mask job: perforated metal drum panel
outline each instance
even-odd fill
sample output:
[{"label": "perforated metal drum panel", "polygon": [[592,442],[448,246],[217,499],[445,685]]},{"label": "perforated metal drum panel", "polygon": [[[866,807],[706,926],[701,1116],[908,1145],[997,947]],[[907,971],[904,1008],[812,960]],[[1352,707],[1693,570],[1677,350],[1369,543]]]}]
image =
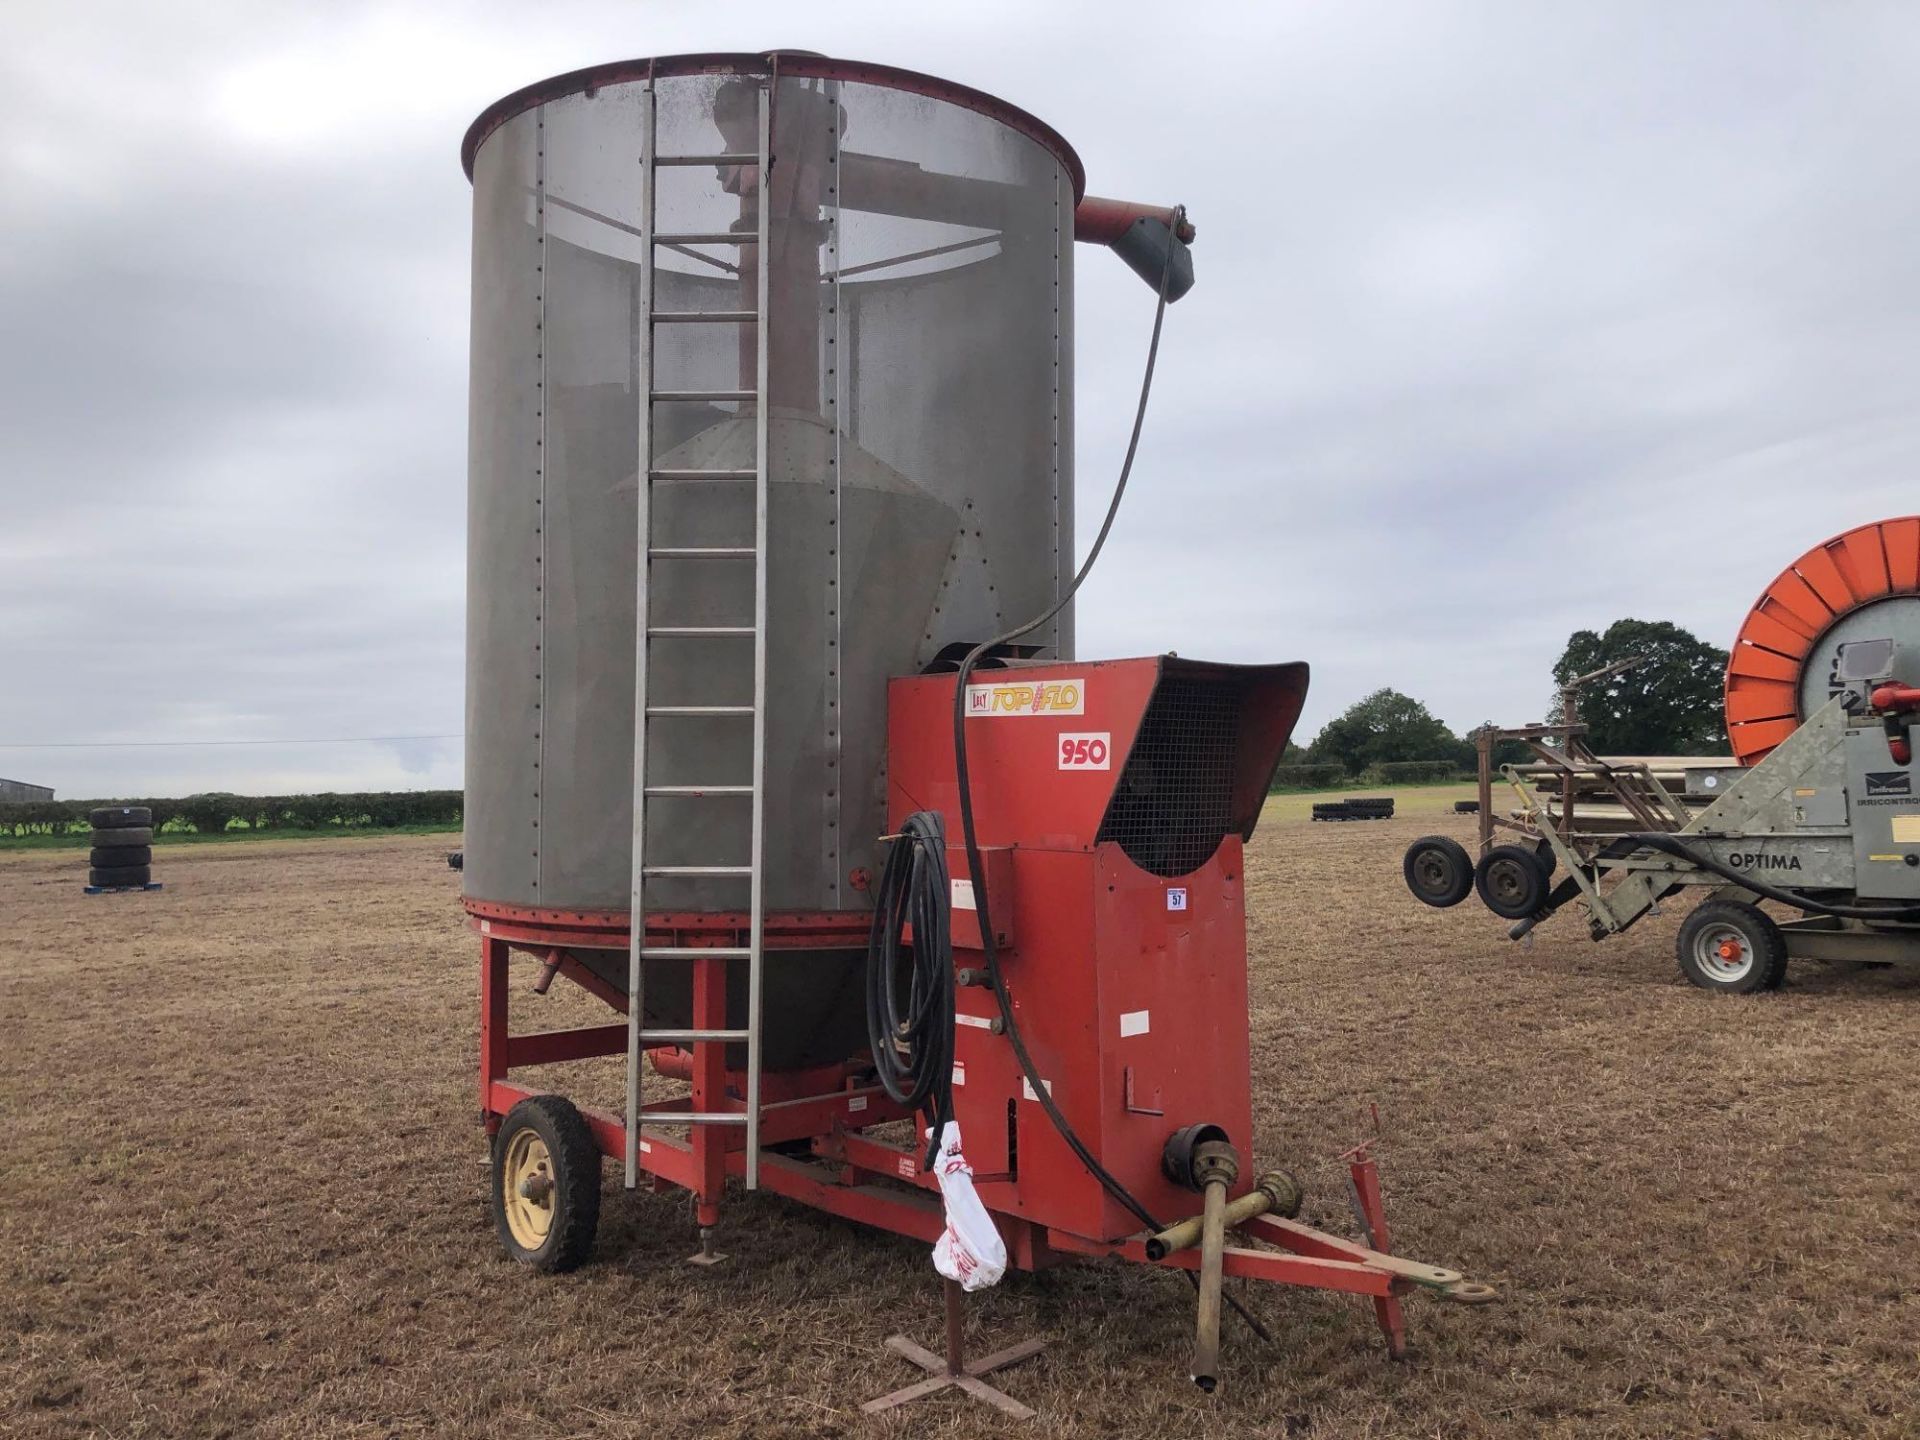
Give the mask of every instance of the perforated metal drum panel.
[{"label": "perforated metal drum panel", "polygon": [[[876,83],[784,77],[775,86],[769,229],[770,381],[766,905],[770,910],[862,908],[848,872],[876,868],[875,839],[883,831],[885,680],[916,670],[949,642],[977,640],[1052,603],[1071,559],[1072,176],[1056,149],[981,109]],[[636,563],[642,79],[533,103],[488,130],[476,152],[470,463],[466,891],[471,898],[547,908],[625,910],[629,897]],[[659,154],[712,154],[735,148],[724,129],[761,76],[702,73],[655,79]],[[656,405],[653,466],[690,469],[753,465],[753,404],[727,401]],[[753,590],[747,561],[654,561],[648,607],[654,625],[741,624]],[[749,773],[750,719],[726,716],[650,727],[648,784],[724,783]],[[752,389],[753,331],[731,323],[657,327],[655,389]],[[647,806],[650,865],[747,859],[747,804],[665,797]],[[654,542],[662,547],[751,544],[753,486],[655,482]],[[695,245],[657,251],[655,307],[665,311],[754,309],[754,274],[736,246]],[[745,703],[752,691],[750,641],[732,658],[663,638],[655,643],[649,701],[662,705]],[[727,231],[758,215],[736,179],[712,167],[659,170],[657,227],[671,233]],[[648,892],[650,908],[741,909],[743,885],[680,878]],[[1042,653],[1072,656],[1068,615]]]}]

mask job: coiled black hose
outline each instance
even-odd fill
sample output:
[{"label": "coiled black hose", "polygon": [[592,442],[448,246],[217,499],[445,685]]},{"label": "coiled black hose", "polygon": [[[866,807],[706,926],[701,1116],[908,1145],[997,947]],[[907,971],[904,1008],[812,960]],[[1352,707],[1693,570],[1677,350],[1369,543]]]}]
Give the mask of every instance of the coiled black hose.
[{"label": "coiled black hose", "polygon": [[[883,1089],[894,1102],[924,1113],[930,1131],[926,1167],[931,1170],[944,1124],[953,1118],[951,1091],[955,1027],[955,985],[950,924],[950,890],[944,823],[939,813],[922,811],[908,816],[889,852],[876,893],[866,967],[867,1021],[872,1057]],[[909,947],[905,934],[909,925],[913,936]]]}]

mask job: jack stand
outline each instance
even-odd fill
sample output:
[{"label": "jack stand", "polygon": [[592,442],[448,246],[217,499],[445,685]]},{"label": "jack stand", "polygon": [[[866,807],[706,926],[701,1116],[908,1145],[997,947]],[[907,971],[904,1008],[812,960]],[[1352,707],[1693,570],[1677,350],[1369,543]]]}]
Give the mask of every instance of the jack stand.
[{"label": "jack stand", "polygon": [[888,1336],[886,1347],[929,1372],[932,1377],[862,1404],[863,1413],[876,1414],[931,1395],[951,1386],[988,1403],[1012,1419],[1034,1419],[1037,1413],[978,1377],[1034,1356],[1045,1348],[1045,1339],[1029,1339],[973,1362],[963,1359],[963,1290],[957,1282],[945,1279],[946,1353],[944,1360],[903,1335]]},{"label": "jack stand", "polygon": [[688,1258],[687,1263],[705,1267],[716,1265],[729,1258],[724,1252],[718,1252],[713,1249],[713,1226],[701,1226],[699,1230],[700,1248],[698,1252]]}]

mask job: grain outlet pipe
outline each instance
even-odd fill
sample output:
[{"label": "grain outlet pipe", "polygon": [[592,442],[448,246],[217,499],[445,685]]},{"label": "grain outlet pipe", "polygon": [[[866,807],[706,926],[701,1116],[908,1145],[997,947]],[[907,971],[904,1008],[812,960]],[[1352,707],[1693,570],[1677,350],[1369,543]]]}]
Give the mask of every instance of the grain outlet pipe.
[{"label": "grain outlet pipe", "polygon": [[1194,1151],[1193,1176],[1202,1186],[1203,1202],[1195,1344],[1191,1369],[1192,1378],[1203,1392],[1212,1394],[1217,1386],[1227,1191],[1238,1177],[1237,1155],[1232,1146],[1224,1141],[1206,1141]]},{"label": "grain outlet pipe", "polygon": [[[1252,1191],[1225,1204],[1223,1216],[1224,1229],[1232,1230],[1263,1214],[1276,1213],[1290,1219],[1299,1215],[1304,1199],[1303,1189],[1296,1177],[1285,1171],[1272,1171],[1261,1175]],[[1155,1262],[1200,1243],[1205,1215],[1196,1215],[1176,1223],[1150,1237],[1145,1246],[1147,1258]]]}]

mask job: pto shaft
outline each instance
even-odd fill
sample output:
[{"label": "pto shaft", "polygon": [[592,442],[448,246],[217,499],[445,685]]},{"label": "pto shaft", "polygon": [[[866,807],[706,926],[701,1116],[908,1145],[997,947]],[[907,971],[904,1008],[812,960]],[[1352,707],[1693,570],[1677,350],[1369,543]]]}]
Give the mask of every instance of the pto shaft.
[{"label": "pto shaft", "polygon": [[[1271,1171],[1261,1176],[1253,1190],[1227,1203],[1224,1212],[1224,1228],[1232,1230],[1263,1214],[1274,1213],[1293,1219],[1299,1214],[1303,1200],[1303,1191],[1297,1179],[1286,1171]],[[1205,1216],[1196,1215],[1181,1221],[1150,1237],[1145,1246],[1147,1258],[1155,1262],[1200,1243]]]},{"label": "pto shaft", "polygon": [[1194,1382],[1206,1393],[1212,1393],[1217,1386],[1222,1279],[1228,1189],[1238,1177],[1237,1156],[1231,1145],[1218,1140],[1201,1144],[1194,1154],[1194,1178],[1202,1184],[1201,1248],[1195,1342],[1191,1371]]}]

